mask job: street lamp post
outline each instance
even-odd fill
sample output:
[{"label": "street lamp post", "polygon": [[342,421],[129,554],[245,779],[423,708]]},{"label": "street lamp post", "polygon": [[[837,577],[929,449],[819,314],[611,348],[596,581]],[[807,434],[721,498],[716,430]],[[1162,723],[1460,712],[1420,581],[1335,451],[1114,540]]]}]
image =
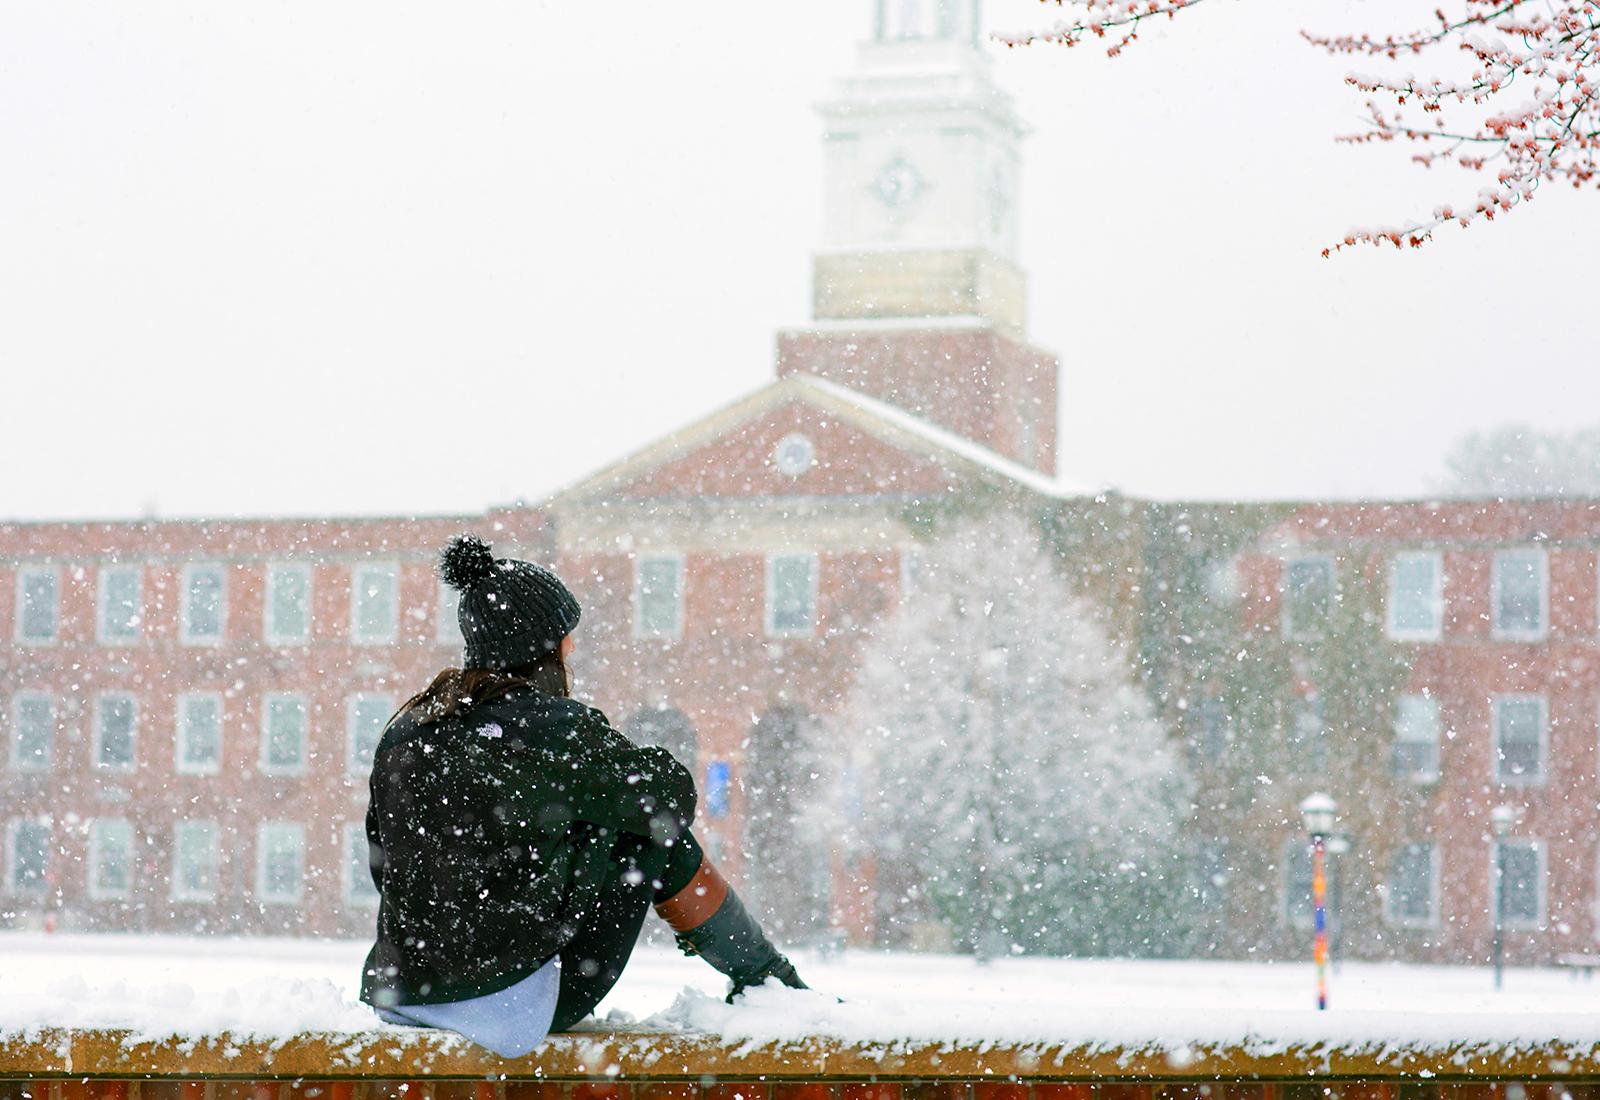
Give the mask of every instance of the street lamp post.
[{"label": "street lamp post", "polygon": [[1331,902],[1328,908],[1329,938],[1329,959],[1331,971],[1335,977],[1339,976],[1343,953],[1343,933],[1344,905],[1342,876],[1343,856],[1349,852],[1351,844],[1348,834],[1339,832],[1329,835],[1325,844],[1328,866],[1329,891]]},{"label": "street lamp post", "polygon": [[1495,849],[1494,869],[1495,883],[1495,901],[1492,950],[1493,962],[1494,988],[1499,991],[1503,984],[1503,930],[1505,913],[1504,866],[1504,840],[1515,824],[1518,816],[1514,807],[1502,804],[1494,807],[1490,813]]},{"label": "street lamp post", "polygon": [[1325,854],[1328,837],[1332,833],[1337,813],[1337,805],[1331,797],[1319,791],[1309,796],[1301,803],[1300,808],[1305,828],[1311,839],[1313,860],[1312,877],[1314,912],[1314,959],[1316,968],[1317,1008],[1325,1011],[1328,1002],[1326,977],[1328,950],[1326,902]]}]

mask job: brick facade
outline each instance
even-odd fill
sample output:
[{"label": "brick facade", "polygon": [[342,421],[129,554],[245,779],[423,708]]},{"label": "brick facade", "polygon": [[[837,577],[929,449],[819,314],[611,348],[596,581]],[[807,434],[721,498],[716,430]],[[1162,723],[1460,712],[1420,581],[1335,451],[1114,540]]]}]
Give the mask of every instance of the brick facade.
[{"label": "brick facade", "polygon": [[1058,398],[1058,364],[1052,355],[985,324],[972,324],[937,328],[913,327],[786,330],[778,335],[777,368],[780,378],[800,372],[836,382],[909,411],[1026,466],[1054,475],[1056,468],[1056,411]]},{"label": "brick facade", "polygon": [[[484,533],[500,551],[554,563],[585,606],[575,665],[578,691],[638,736],[675,738],[702,786],[701,832],[735,878],[800,937],[839,927],[862,942],[874,938],[873,854],[784,833],[785,815],[812,793],[786,784],[796,755],[845,735],[834,724],[869,625],[896,605],[922,510],[981,495],[1048,518],[1066,570],[1140,654],[1146,681],[1176,736],[1185,737],[1201,784],[1195,843],[1226,871],[1199,892],[1215,934],[1197,948],[1227,955],[1297,955],[1308,933],[1294,911],[1298,798],[1328,788],[1340,801],[1351,851],[1340,857],[1337,944],[1347,954],[1459,961],[1487,957],[1494,867],[1485,814],[1499,802],[1517,807],[1518,885],[1532,909],[1507,925],[1508,957],[1535,963],[1600,942],[1600,860],[1592,789],[1600,762],[1600,503],[1425,502],[1251,507],[1146,504],[1115,498],[1044,498],[998,459],[989,466],[813,387],[796,370],[770,388],[534,508],[430,519],[0,524],[0,622],[7,745],[0,774],[6,840],[3,925],[363,935],[371,921],[370,900],[351,890],[350,836],[364,809],[364,764],[352,758],[358,700],[385,712],[459,655],[431,566],[439,544],[462,528]],[[1437,568],[1438,602],[1425,629],[1392,637],[1390,573],[1400,556],[1421,554]],[[304,641],[269,638],[265,603],[270,569],[306,568],[310,633]],[[215,823],[216,873],[206,898],[173,889],[179,819]],[[363,644],[351,605],[356,569],[393,566],[394,630]],[[180,710],[189,695],[219,700],[220,745],[210,768],[183,768],[177,759]],[[300,889],[282,901],[263,897],[263,824],[285,825],[302,839]],[[1541,581],[1524,608],[1543,618],[1531,635],[1496,630],[1497,554]],[[1426,777],[1395,773],[1398,709],[1417,700],[1435,724]],[[195,565],[220,567],[219,637],[185,638],[185,594]],[[139,577],[139,624],[127,641],[101,635],[108,574],[132,566]],[[303,760],[287,768],[270,766],[273,698],[305,705]],[[1290,562],[1326,562],[1327,594],[1318,622],[1292,622]],[[795,624],[773,622],[774,568],[787,557],[814,591]],[[1496,731],[1530,723],[1536,774],[1510,776]],[[107,847],[127,822],[127,890],[90,889]],[[1430,898],[1394,903],[1396,861],[1426,857]],[[47,637],[30,637],[22,586],[54,578]],[[675,586],[665,619],[645,622],[645,572],[657,562]],[[105,749],[106,716],[125,698],[133,704],[131,748]],[[32,879],[22,828],[47,829],[48,863]],[[26,710],[44,701],[50,720],[42,756]],[[802,436],[809,460],[785,470],[778,451]]]},{"label": "brick facade", "polygon": [[[1565,953],[1592,952],[1600,939],[1600,812],[1593,797],[1600,758],[1600,501],[1308,504],[1268,529],[1237,559],[1241,613],[1249,646],[1281,647],[1289,656],[1289,692],[1304,697],[1357,690],[1333,681],[1343,654],[1378,653],[1393,671],[1386,682],[1363,685],[1373,696],[1365,728],[1325,728],[1330,748],[1323,768],[1291,776],[1293,796],[1330,786],[1339,798],[1352,846],[1345,860],[1351,874],[1372,889],[1345,892],[1346,922],[1357,930],[1349,947],[1364,954],[1456,961],[1488,959],[1494,925],[1496,852],[1488,812],[1503,803],[1519,813],[1507,841],[1526,863],[1508,868],[1506,952],[1518,962],[1548,962]],[[1303,562],[1324,563],[1331,583],[1328,612],[1298,624],[1292,570]],[[1408,846],[1433,860],[1432,903],[1406,907],[1398,893]],[[1292,722],[1238,732],[1241,739],[1286,737]],[[1377,758],[1359,762],[1361,744],[1375,745]]]},{"label": "brick facade", "polygon": [[[0,925],[129,930],[359,935],[370,931],[371,909],[352,873],[349,836],[365,815],[367,764],[352,756],[356,699],[385,715],[441,667],[459,660],[459,641],[439,620],[441,589],[432,569],[437,547],[451,534],[467,528],[536,557],[549,542],[538,513],[509,510],[486,517],[313,521],[0,524],[0,628],[7,741],[0,781],[6,844]],[[269,568],[305,570],[309,636],[291,641],[269,639],[263,602]],[[270,900],[261,889],[261,826],[274,822],[299,835],[303,868],[294,891]],[[185,568],[198,564],[220,567],[223,582],[214,637],[185,638]],[[352,625],[352,585],[356,570],[373,566],[395,582],[385,630],[362,643]],[[174,884],[178,822],[211,822],[216,855],[210,882],[186,891]],[[186,695],[210,698],[218,704],[215,747],[198,766],[179,762],[179,708]],[[126,641],[107,641],[100,627],[108,573],[138,577],[137,622]],[[46,636],[18,620],[28,602],[19,588],[23,577],[54,577],[53,627]],[[274,698],[305,716],[298,752],[287,738],[274,753],[265,711]],[[38,878],[26,852],[29,825],[45,829],[49,856]],[[49,708],[42,739],[24,711],[29,705]]]}]

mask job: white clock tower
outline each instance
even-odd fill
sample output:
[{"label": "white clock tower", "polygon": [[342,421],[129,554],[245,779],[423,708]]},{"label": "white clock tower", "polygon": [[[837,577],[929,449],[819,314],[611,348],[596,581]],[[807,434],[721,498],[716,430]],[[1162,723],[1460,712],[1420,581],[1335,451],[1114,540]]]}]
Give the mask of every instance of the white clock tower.
[{"label": "white clock tower", "polygon": [[981,42],[979,0],[875,0],[874,38],[860,47],[856,71],[838,82],[834,95],[819,107],[825,126],[825,190],[823,239],[814,264],[814,315],[819,320],[967,316],[981,318],[1020,336],[1025,324],[1025,280],[1016,263],[1018,147],[1023,131],[1009,97],[994,84]]}]

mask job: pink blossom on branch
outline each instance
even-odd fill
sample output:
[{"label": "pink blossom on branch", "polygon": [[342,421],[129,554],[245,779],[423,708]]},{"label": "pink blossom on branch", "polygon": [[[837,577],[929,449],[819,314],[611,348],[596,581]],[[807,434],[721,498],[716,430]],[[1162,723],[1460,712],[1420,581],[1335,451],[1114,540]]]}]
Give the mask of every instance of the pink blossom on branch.
[{"label": "pink blossom on branch", "polygon": [[[1391,77],[1350,74],[1346,82],[1370,94],[1367,129],[1338,139],[1353,144],[1403,140],[1417,146],[1412,159],[1427,168],[1446,160],[1492,181],[1471,205],[1440,205],[1431,216],[1400,227],[1352,230],[1323,255],[1360,243],[1420,246],[1442,225],[1492,219],[1531,199],[1542,182],[1559,180],[1577,188],[1597,185],[1596,158],[1600,145],[1600,0],[1454,0],[1455,16],[1435,10],[1437,26],[1390,36],[1302,34],[1309,43],[1335,54],[1363,56],[1390,61],[1449,50],[1441,60],[1459,60],[1461,72],[1455,76]],[[1078,14],[1045,30],[997,36],[1008,47],[1045,43],[1073,46],[1091,39],[1103,40],[1111,57],[1136,40],[1141,21],[1159,17],[1171,18],[1205,0],[1041,0]]]}]

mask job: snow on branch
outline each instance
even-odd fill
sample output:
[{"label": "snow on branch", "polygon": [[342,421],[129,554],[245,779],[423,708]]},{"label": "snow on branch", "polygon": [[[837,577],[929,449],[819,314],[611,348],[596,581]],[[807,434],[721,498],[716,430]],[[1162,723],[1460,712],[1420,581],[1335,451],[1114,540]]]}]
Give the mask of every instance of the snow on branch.
[{"label": "snow on branch", "polygon": [[1077,8],[1084,13],[1078,21],[1062,21],[1043,31],[996,35],[997,40],[1010,47],[1045,43],[1074,46],[1090,37],[1107,40],[1108,56],[1117,57],[1125,47],[1137,39],[1139,24],[1145,20],[1158,17],[1173,18],[1182,10],[1200,4],[1204,0],[1040,0],[1061,7]]},{"label": "snow on branch", "polygon": [[[1369,94],[1366,129],[1337,139],[1354,145],[1403,140],[1414,145],[1413,162],[1429,167],[1446,160],[1478,175],[1483,183],[1474,202],[1438,205],[1430,216],[1396,227],[1352,229],[1323,255],[1360,243],[1420,247],[1442,225],[1492,219],[1531,199],[1544,181],[1559,181],[1577,188],[1596,185],[1596,155],[1600,148],[1600,59],[1596,53],[1600,0],[1458,0],[1452,15],[1441,8],[1434,12],[1435,26],[1377,37],[1367,34],[1324,35],[1302,32],[1306,41],[1335,55],[1359,56],[1389,62],[1447,50],[1440,62],[1459,61],[1459,74],[1430,76],[1349,74],[1347,83]],[[1107,52],[1114,57],[1136,38],[1140,21],[1158,16],[1172,17],[1204,0],[1043,0],[1079,14],[1044,31],[997,36],[1007,46],[1051,43],[1072,46],[1092,37],[1108,40]]]}]

